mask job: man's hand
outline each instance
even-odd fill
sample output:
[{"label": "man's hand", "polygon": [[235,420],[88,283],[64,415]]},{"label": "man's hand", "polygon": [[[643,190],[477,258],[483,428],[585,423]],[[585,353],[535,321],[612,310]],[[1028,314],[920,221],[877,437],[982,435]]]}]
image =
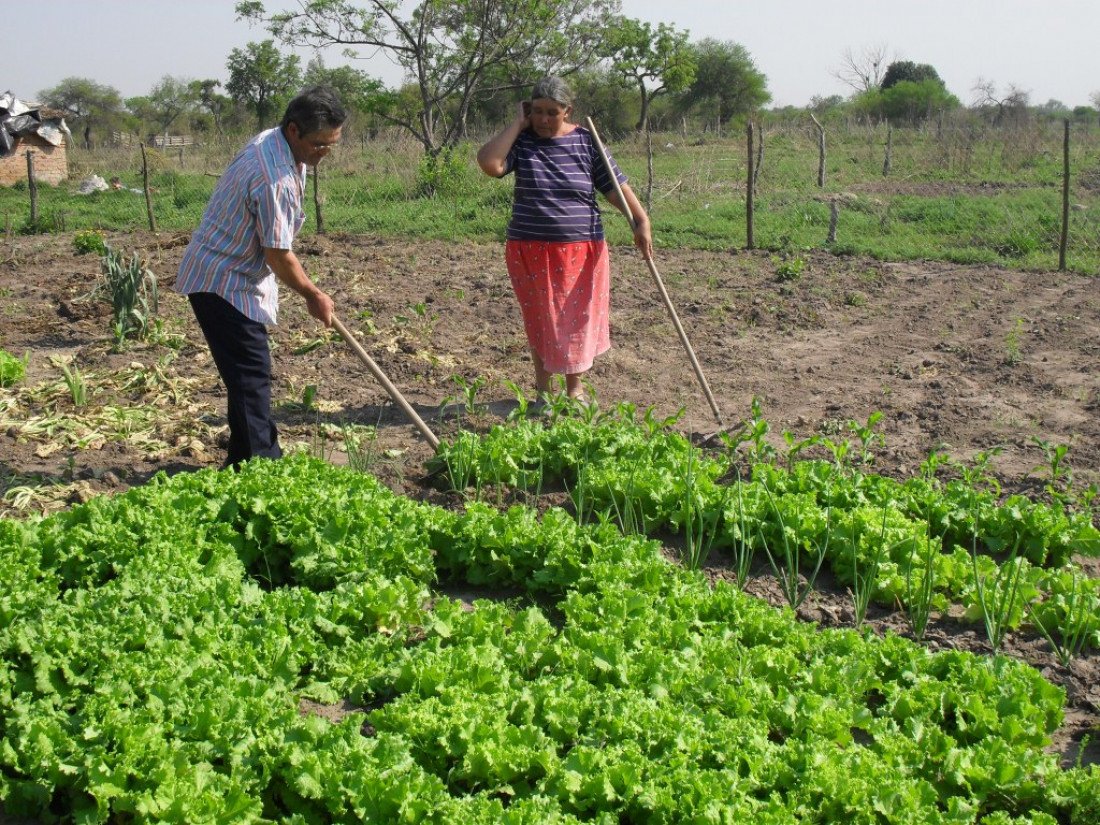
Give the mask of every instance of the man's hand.
[{"label": "man's hand", "polygon": [[307,308],[311,316],[322,322],[327,327],[332,327],[332,318],[334,310],[334,303],[330,296],[318,288],[316,291],[305,297]]}]

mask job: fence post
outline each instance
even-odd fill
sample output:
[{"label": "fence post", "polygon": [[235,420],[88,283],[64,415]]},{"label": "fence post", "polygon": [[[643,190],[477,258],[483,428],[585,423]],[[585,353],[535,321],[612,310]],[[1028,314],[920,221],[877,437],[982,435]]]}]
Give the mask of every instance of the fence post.
[{"label": "fence post", "polygon": [[892,164],[892,125],[888,125],[887,139],[886,144],[885,155],[882,173],[882,177],[888,177],[890,173]]},{"label": "fence post", "polygon": [[1070,121],[1067,117],[1064,121],[1063,159],[1062,223],[1062,227],[1059,254],[1059,271],[1066,271],[1066,258],[1068,242],[1069,221],[1070,173]]},{"label": "fence post", "polygon": [[750,250],[755,249],[754,236],[754,191],[755,187],[754,152],[754,127],[750,120],[747,124],[747,162],[746,209],[746,248]]},{"label": "fence post", "polygon": [[148,165],[145,142],[140,144],[142,158],[143,172],[143,186],[147,210],[147,214],[150,231],[156,234],[156,227],[151,198],[149,183]]},{"label": "fence post", "polygon": [[36,226],[38,219],[38,194],[34,168],[33,153],[30,149],[26,152],[28,176],[28,187],[30,199],[30,217],[31,225]]},{"label": "fence post", "polygon": [[825,184],[826,150],[825,131],[822,125],[812,113],[809,114],[818,131],[819,135],[819,160],[817,180],[817,184],[819,188],[824,188]]},{"label": "fence post", "polygon": [[764,154],[764,142],[763,127],[756,133],[756,164],[752,180],[754,195],[757,187],[763,164]]}]

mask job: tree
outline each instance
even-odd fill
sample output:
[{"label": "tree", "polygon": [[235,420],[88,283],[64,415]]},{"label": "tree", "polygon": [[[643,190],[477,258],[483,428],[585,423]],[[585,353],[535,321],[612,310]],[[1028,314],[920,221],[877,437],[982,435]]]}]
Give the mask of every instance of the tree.
[{"label": "tree", "polygon": [[881,92],[880,114],[893,123],[915,124],[928,119],[937,113],[956,108],[960,105],[959,100],[948,92],[943,84],[937,79],[930,78],[920,81],[900,81]]},{"label": "tree", "polygon": [[689,34],[661,22],[655,29],[648,23],[620,16],[614,18],[608,32],[607,47],[614,75],[638,89],[641,103],[639,118],[635,128],[641,132],[647,128],[649,109],[652,100],[660,95],[686,89],[694,79],[696,70],[696,56],[689,43]]},{"label": "tree", "polygon": [[296,55],[281,56],[272,39],[260,43],[250,43],[243,49],[233,49],[227,61],[229,76],[226,89],[233,100],[247,107],[256,115],[258,127],[264,129],[274,125],[274,117],[299,88],[301,83],[300,61]]},{"label": "tree", "polygon": [[1011,83],[1003,94],[999,92],[995,82],[979,77],[972,89],[973,95],[973,107],[988,116],[994,125],[1003,125],[1009,121],[1020,123],[1028,118],[1030,102],[1030,93]]},{"label": "tree", "polygon": [[194,109],[199,100],[192,85],[192,81],[165,75],[153,86],[147,98],[150,116],[156,127],[156,133],[167,135],[170,126],[182,115]]},{"label": "tree", "polygon": [[847,48],[842,55],[842,65],[833,72],[834,77],[854,89],[858,94],[880,88],[886,68],[886,59],[887,49],[885,45],[878,44],[863,47],[858,55],[854,54],[851,48]]},{"label": "tree", "polygon": [[879,85],[880,89],[885,92],[900,82],[910,82],[919,84],[925,81],[933,81],[942,87],[946,87],[934,67],[928,64],[918,64],[911,61],[894,61],[888,67]]},{"label": "tree", "polygon": [[216,132],[221,135],[225,116],[231,108],[232,102],[230,98],[216,92],[217,87],[221,85],[219,81],[210,79],[191,81],[190,85],[198,106],[209,114]]},{"label": "tree", "polygon": [[[389,54],[404,70],[415,95],[390,92],[381,114],[413,134],[432,157],[463,138],[470,109],[477,96],[498,94],[527,85],[543,74],[568,75],[594,62],[607,16],[618,8],[617,0],[420,0],[405,17],[401,12],[403,4],[394,0],[364,0],[364,7],[356,7],[347,0],[297,0],[298,10],[269,14],[260,0],[247,0],[236,5],[238,17],[265,24],[275,38],[286,44],[321,49],[330,46],[360,47]],[[484,86],[484,81],[491,76],[500,85]]]},{"label": "tree", "polygon": [[853,108],[869,117],[884,118],[896,124],[915,124],[927,119],[937,113],[960,106],[958,99],[949,92],[934,67],[928,64],[918,64],[911,61],[894,61],[887,68],[878,89],[870,89],[856,96]]},{"label": "tree", "polygon": [[308,63],[304,77],[305,86],[326,85],[335,90],[341,101],[349,110],[360,111],[370,111],[375,97],[384,92],[384,84],[380,80],[373,78],[365,72],[346,66],[331,68],[326,68],[321,55],[316,55]]},{"label": "tree", "polygon": [[771,102],[771,95],[767,90],[767,78],[758,70],[745,47],[729,41],[720,41],[708,38],[698,42],[694,47],[697,66],[695,77],[682,100],[682,105],[689,107],[704,105],[712,107],[720,125],[724,125],[735,116],[747,114]]},{"label": "tree", "polygon": [[825,97],[818,95],[813,95],[810,100],[808,108],[816,114],[821,115],[827,112],[839,109],[844,105],[844,98],[839,95],[832,95]]},{"label": "tree", "polygon": [[99,84],[87,78],[69,77],[61,81],[57,86],[39,92],[42,103],[48,107],[62,111],[72,123],[72,130],[82,129],[84,148],[91,148],[93,130],[119,127],[126,117],[120,93],[112,87]]},{"label": "tree", "polygon": [[570,86],[577,100],[583,101],[584,112],[597,124],[600,132],[608,136],[622,135],[635,128],[638,117],[638,99],[632,90],[621,83],[612,73],[610,67],[604,65],[580,72],[570,78]]},{"label": "tree", "polygon": [[1094,121],[1097,115],[1097,110],[1088,105],[1080,105],[1073,108],[1071,114],[1074,121],[1085,124]]}]

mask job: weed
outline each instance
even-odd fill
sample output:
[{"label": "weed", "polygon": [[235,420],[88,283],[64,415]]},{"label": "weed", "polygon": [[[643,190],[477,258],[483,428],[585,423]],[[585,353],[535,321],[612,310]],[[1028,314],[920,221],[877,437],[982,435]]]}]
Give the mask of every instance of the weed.
[{"label": "weed", "polygon": [[776,278],[781,282],[797,281],[801,276],[806,263],[801,257],[790,257],[782,258],[775,256],[772,261],[776,263]]},{"label": "weed", "polygon": [[0,387],[10,387],[23,380],[30,357],[29,352],[25,352],[24,356],[20,359],[13,356],[5,350],[0,349]]},{"label": "weed", "polygon": [[104,234],[101,230],[87,230],[75,233],[73,240],[73,247],[77,254],[82,254],[95,253],[98,257],[106,254],[107,246]]}]

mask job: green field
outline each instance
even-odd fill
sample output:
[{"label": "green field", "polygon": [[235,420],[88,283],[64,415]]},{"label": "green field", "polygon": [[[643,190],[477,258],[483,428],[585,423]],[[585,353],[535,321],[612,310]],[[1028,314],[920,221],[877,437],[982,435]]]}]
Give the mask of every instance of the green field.
[{"label": "green field", "polygon": [[[885,260],[924,259],[1046,270],[1058,268],[1063,214],[1063,128],[1059,121],[998,130],[965,122],[890,132],[890,172],[884,176],[887,127],[827,122],[824,186],[818,187],[818,137],[807,120],[774,118],[757,131],[763,144],[756,184],[754,246],[787,255],[825,246],[842,255],[866,255]],[[510,183],[484,178],[473,162],[476,140],[431,163],[426,162],[419,147],[395,134],[368,140],[351,135],[321,170],[319,188],[325,231],[491,241],[501,238],[510,206]],[[744,135],[656,135],[608,140],[609,148],[651,209],[657,247],[720,250],[746,246],[747,141]],[[136,150],[71,151],[69,183],[38,189],[38,222],[31,225],[29,196],[26,185],[0,189],[0,207],[10,231],[148,228],[141,156]],[[228,140],[219,145],[188,147],[183,154],[148,152],[150,197],[158,231],[189,231],[196,224],[217,177],[237,143]],[[1100,128],[1076,123],[1070,131],[1067,269],[1095,274],[1100,253]],[[124,189],[76,196],[77,183],[93,174],[121,179]],[[626,221],[608,220],[612,243],[629,242]],[[832,202],[838,206],[835,239],[828,244]]]}]

